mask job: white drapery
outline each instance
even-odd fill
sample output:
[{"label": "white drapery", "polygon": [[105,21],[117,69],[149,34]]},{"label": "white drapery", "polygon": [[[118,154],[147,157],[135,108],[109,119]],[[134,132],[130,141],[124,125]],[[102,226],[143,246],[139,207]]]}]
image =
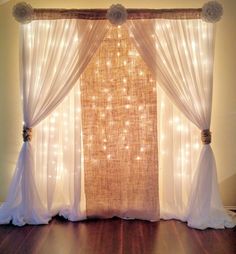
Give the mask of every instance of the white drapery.
[{"label": "white drapery", "polygon": [[[213,70],[214,42],[214,25],[200,20],[145,20],[141,21],[131,20],[127,24],[132,34],[133,40],[140,54],[156,78],[158,83],[177,107],[184,113],[187,118],[201,130],[210,129],[211,110],[212,100]],[[192,180],[192,186],[190,192],[188,206],[179,215],[175,214],[176,201],[172,203],[172,212],[170,213],[170,204],[169,200],[163,200],[161,204],[161,217],[165,219],[176,218],[187,221],[189,226],[201,229],[209,227],[216,228],[232,227],[235,225],[224,209],[220,199],[216,174],[216,167],[214,155],[210,145],[205,143],[201,150],[200,156],[195,174]],[[170,186],[165,185],[162,190],[163,196],[159,198],[165,197],[169,191]],[[164,158],[160,156],[160,160],[165,164]]]},{"label": "white drapery", "polygon": [[[0,224],[12,222],[16,225],[47,223],[54,214],[59,213],[71,220],[86,219],[83,183],[83,147],[81,143],[81,133],[80,114],[74,115],[75,111],[80,112],[80,101],[78,79],[101,42],[109,26],[106,21],[70,20],[60,20],[58,21],[34,21],[30,24],[22,27],[22,70],[21,87],[23,102],[24,123],[28,128],[37,127],[37,134],[33,139],[32,143],[25,142],[20,153],[16,169],[7,199],[0,209]],[[191,121],[200,129],[209,129],[211,109],[214,29],[213,25],[205,23],[200,20],[143,20],[126,22],[133,37],[136,47],[161,86],[170,98],[185,115]],[[188,222],[189,226],[203,229],[207,227],[221,228],[234,225],[225,212],[220,199],[217,185],[215,161],[210,145],[203,146],[194,178],[192,180],[195,164],[195,156],[199,151],[199,144],[195,137],[197,132],[192,125],[186,121],[165,96],[163,92],[159,90],[159,114],[162,118],[159,131],[160,141],[159,147],[160,169],[161,216],[165,219],[176,218]],[[53,142],[53,148],[43,143],[40,150],[44,154],[41,166],[35,160],[33,148],[35,143],[47,139],[49,144]],[[164,156],[166,143],[170,147],[169,152],[178,158],[175,152],[181,153],[178,166],[168,156]],[[186,147],[187,143],[197,149],[189,152]],[[168,129],[173,133],[165,137],[164,130]],[[186,157],[187,153],[191,154],[190,166]],[[176,128],[180,130],[185,129],[186,133],[176,133]],[[70,95],[61,103],[70,90]],[[171,141],[171,137],[175,138],[175,144]],[[72,171],[64,170],[72,167]],[[69,127],[65,123],[72,123]],[[34,182],[37,174],[37,183]],[[44,118],[44,124],[40,125]],[[44,128],[50,128],[45,132]],[[172,183],[170,192],[170,184],[165,183]],[[166,127],[167,121],[170,125]],[[67,115],[65,109],[69,111]]]},{"label": "white drapery", "polygon": [[[23,106],[24,125],[29,128],[36,126],[51,113],[64,98],[76,83],[93,55],[100,44],[108,28],[107,21],[91,21],[67,19],[69,20],[43,21],[34,21],[25,26],[21,26],[21,87]],[[17,225],[32,224],[46,224],[55,211],[53,211],[50,202],[53,191],[55,184],[52,179],[47,183],[50,190],[48,193],[47,205],[40,200],[39,191],[35,184],[35,175],[37,175],[34,158],[33,147],[30,142],[25,142],[22,147],[17,164],[16,169],[6,202],[0,207],[0,224],[8,223],[12,220],[13,224]],[[84,215],[80,213],[79,200],[75,198],[68,210],[61,212],[68,216],[84,218]],[[77,171],[77,177],[80,177],[80,168],[78,164]],[[75,187],[79,193],[78,197],[80,198],[80,187]]]}]

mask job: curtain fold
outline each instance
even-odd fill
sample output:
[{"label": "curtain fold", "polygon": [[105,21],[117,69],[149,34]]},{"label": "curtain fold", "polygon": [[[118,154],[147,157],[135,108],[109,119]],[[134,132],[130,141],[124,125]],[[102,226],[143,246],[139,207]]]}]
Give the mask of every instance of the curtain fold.
[{"label": "curtain fold", "polygon": [[[103,39],[109,27],[107,21],[66,20],[53,20],[51,21],[34,21],[29,24],[21,26],[21,82],[21,89],[23,104],[23,111],[24,125],[29,128],[34,127],[49,115],[61,102],[78,80],[87,65]],[[33,148],[29,141],[23,144],[18,160],[15,174],[12,181],[7,199],[0,209],[0,224],[8,223],[12,220],[13,224],[17,225],[32,224],[43,224],[48,222],[52,214],[41,201],[35,185],[35,165]]]},{"label": "curtain fold", "polygon": [[[192,122],[201,130],[210,129],[213,76],[214,38],[214,24],[206,23],[200,20],[143,20],[142,22],[133,20],[128,21],[127,24],[138,51],[156,78],[158,83],[177,107],[183,112],[188,119]],[[209,227],[217,228],[230,227],[235,226],[232,220],[226,213],[221,202],[217,185],[215,160],[210,145],[204,145],[202,148],[195,175],[192,180],[192,186],[189,198],[189,205],[185,207],[185,214],[181,216],[181,220],[187,221],[189,226],[201,229]],[[165,213],[160,215],[165,218]]]},{"label": "curtain fold", "polygon": [[159,173],[159,182],[160,204],[161,215],[162,219],[169,219],[176,218],[184,220],[186,213],[186,208],[188,203],[189,195],[191,187],[191,183],[195,170],[200,151],[199,129],[185,117],[185,116],[171,101],[163,90],[157,85],[157,95],[158,129]]}]

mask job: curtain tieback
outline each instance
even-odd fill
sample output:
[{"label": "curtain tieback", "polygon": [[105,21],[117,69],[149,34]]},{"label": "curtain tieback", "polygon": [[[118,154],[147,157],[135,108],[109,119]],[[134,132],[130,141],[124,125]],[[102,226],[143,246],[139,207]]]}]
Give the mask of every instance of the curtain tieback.
[{"label": "curtain tieback", "polygon": [[23,127],[23,132],[22,137],[23,135],[23,141],[26,142],[31,141],[32,137],[32,128],[31,128],[24,126]]},{"label": "curtain tieback", "polygon": [[201,140],[204,145],[206,144],[210,144],[211,142],[211,131],[208,129],[204,129],[206,130],[202,130],[201,133]]}]

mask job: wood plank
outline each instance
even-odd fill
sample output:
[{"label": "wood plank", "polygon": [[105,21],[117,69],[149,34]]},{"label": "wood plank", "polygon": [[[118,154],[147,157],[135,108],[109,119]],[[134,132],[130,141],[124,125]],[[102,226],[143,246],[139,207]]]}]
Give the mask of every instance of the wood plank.
[{"label": "wood plank", "polygon": [[209,229],[203,231],[189,228],[186,224],[176,220],[162,221],[153,223],[139,220],[124,220],[116,218],[105,220],[90,220],[82,222],[70,222],[60,217],[55,217],[49,225],[16,227],[11,225],[4,225],[0,226],[0,254],[22,253],[27,254],[33,253],[48,254],[52,253],[63,254],[72,254],[76,253],[85,254],[163,254],[173,254],[183,253],[190,254],[224,254],[236,254],[236,228],[232,229],[219,230]]},{"label": "wood plank", "polygon": [[[24,243],[29,235],[33,228],[33,226],[29,226],[17,227],[10,225],[8,226],[4,226],[5,228],[0,227],[2,232],[6,231],[5,232],[7,235],[5,239],[4,238],[2,242],[0,242],[0,253],[8,254],[17,253],[17,252]],[[9,229],[10,231],[10,232],[8,231]]]}]

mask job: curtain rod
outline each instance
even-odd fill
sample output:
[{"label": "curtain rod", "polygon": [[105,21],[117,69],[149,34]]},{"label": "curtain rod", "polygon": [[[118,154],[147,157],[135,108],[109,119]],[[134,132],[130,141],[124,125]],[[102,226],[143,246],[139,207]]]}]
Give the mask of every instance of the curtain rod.
[{"label": "curtain rod", "polygon": [[[103,20],[107,19],[106,16],[108,9],[50,9],[33,9],[33,14],[32,19],[35,20],[42,19],[42,20],[65,19],[80,19],[99,20]],[[127,19],[197,19],[201,18],[202,8],[194,9],[131,9],[127,9]]]},{"label": "curtain rod", "polygon": [[110,17],[115,20],[124,18],[127,19],[181,19],[202,19],[208,22],[214,23],[220,20],[223,13],[223,8],[221,4],[215,1],[211,1],[204,4],[202,8],[172,9],[138,9],[126,8],[119,4],[113,5],[108,9],[54,9],[34,8],[29,4],[23,2],[16,4],[13,8],[13,15],[18,22],[23,23],[28,23],[34,20],[45,20],[68,19],[77,19],[100,20],[104,20],[108,18],[110,21]]}]

